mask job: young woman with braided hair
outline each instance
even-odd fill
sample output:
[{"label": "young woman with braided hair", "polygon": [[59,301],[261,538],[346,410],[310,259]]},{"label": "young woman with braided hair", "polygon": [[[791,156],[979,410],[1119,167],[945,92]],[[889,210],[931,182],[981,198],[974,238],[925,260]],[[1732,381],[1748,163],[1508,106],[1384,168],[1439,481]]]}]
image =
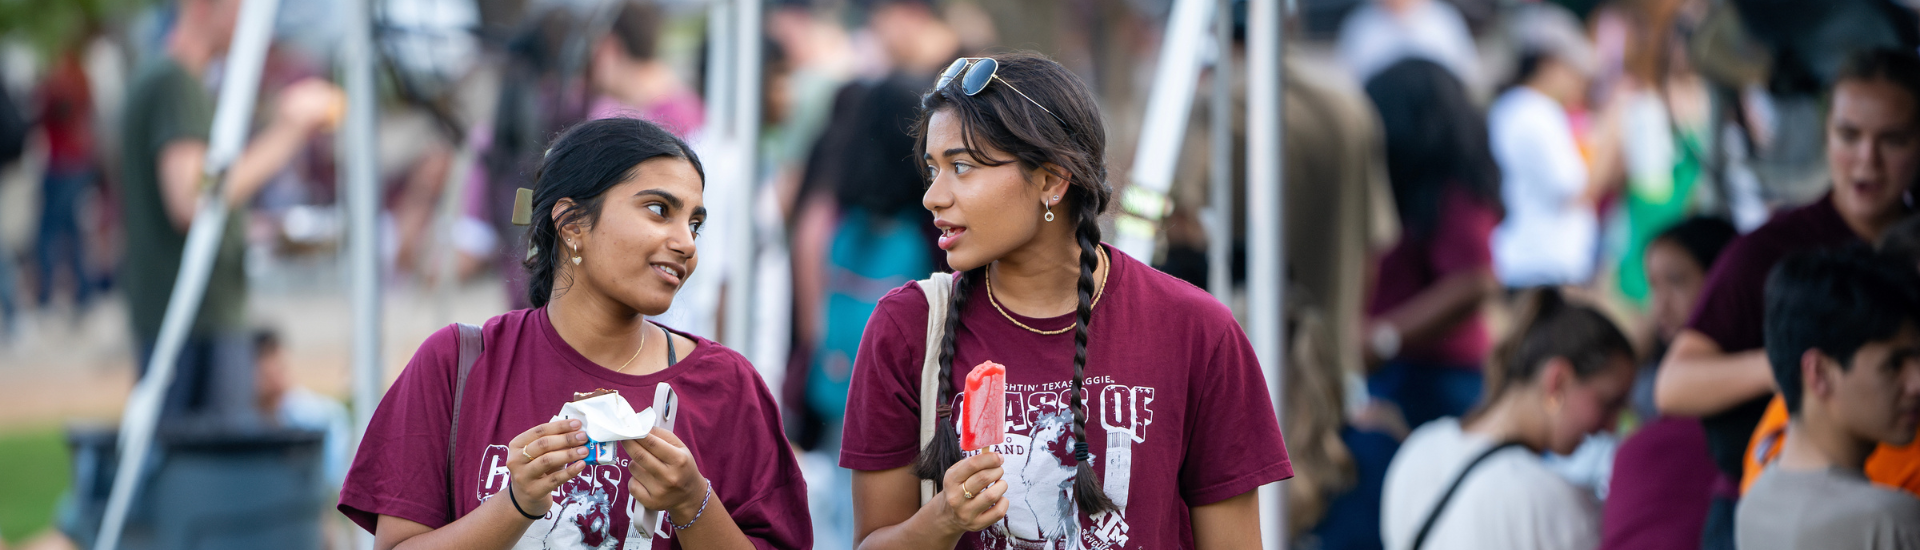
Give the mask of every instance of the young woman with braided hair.
[{"label": "young woman with braided hair", "polygon": [[[923,98],[917,152],[927,167],[928,187],[923,199],[941,232],[939,245],[956,274],[938,338],[938,419],[931,444],[919,446],[920,384],[933,308],[918,283],[905,285],[881,300],[860,343],[848,399],[841,464],[854,471],[855,534],[861,548],[1242,547],[1259,543],[1257,487],[1292,475],[1264,379],[1245,336],[1226,308],[1203,292],[1100,243],[1099,218],[1114,197],[1105,166],[1105,131],[1097,104],[1085,84],[1062,66],[1034,53],[958,59]],[[962,405],[958,390],[971,368],[989,360],[1006,366],[1005,440],[975,452],[962,452],[954,424]],[[937,493],[922,503],[920,481],[933,480]]]}]

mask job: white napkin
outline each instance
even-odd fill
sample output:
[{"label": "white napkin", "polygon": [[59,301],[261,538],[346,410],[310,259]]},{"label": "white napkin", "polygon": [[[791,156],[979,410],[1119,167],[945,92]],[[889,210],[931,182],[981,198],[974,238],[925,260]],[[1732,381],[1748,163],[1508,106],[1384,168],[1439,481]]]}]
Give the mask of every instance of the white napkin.
[{"label": "white napkin", "polygon": [[589,455],[587,462],[595,464],[612,464],[616,460],[612,441],[644,439],[658,422],[658,413],[652,407],[636,413],[624,398],[615,393],[567,403],[553,420],[577,419],[582,421],[589,439]]}]

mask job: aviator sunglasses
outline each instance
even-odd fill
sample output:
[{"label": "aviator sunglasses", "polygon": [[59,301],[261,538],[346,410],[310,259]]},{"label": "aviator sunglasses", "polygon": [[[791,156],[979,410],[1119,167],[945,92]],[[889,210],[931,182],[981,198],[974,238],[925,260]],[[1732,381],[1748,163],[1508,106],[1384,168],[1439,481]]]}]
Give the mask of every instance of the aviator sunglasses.
[{"label": "aviator sunglasses", "polygon": [[973,96],[984,90],[991,81],[999,81],[1048,114],[1065,126],[1064,120],[1004,79],[997,78],[998,62],[992,58],[962,58],[957,59],[940,74],[935,86],[935,90],[945,89],[956,77],[960,79],[962,92],[967,96]]}]

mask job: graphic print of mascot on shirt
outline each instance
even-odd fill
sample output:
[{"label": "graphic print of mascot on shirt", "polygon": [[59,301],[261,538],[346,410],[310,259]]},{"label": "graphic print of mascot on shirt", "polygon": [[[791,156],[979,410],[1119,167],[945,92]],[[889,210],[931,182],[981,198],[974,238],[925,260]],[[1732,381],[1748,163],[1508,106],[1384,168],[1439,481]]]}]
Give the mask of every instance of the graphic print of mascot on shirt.
[{"label": "graphic print of mascot on shirt", "polygon": [[[590,465],[578,476],[561,485],[553,495],[553,506],[545,516],[533,523],[513,546],[513,550],[618,550],[618,540],[611,534],[616,509],[627,515],[630,522],[634,514],[627,502],[630,498],[625,489],[629,473],[623,465]],[[479,500],[500,497],[499,491],[505,490],[510,474],[504,465],[510,451],[506,445],[490,445],[485,452],[482,481],[479,487]]]},{"label": "graphic print of mascot on shirt", "polygon": [[[1009,384],[1006,394],[1007,418],[1004,443],[987,448],[1002,455],[1010,507],[1005,519],[981,533],[984,547],[1020,549],[1123,548],[1127,542],[1124,512],[1104,513],[1090,519],[1092,528],[1084,532],[1072,488],[1078,465],[1073,459],[1072,415],[1065,381],[1047,385]],[[1103,388],[1086,387],[1089,395],[1117,394],[1120,398],[1087,401],[1089,419],[1087,438],[1095,445],[1107,443],[1107,454],[1130,459],[1131,445],[1138,442],[1131,430],[1107,433],[1114,422],[1098,421],[1112,415],[1103,410],[1111,406],[1113,414],[1141,415],[1145,404],[1133,399],[1135,388],[1110,384]],[[1131,475],[1131,460],[1107,460],[1104,484],[1110,498],[1123,507]],[[1089,459],[1098,463],[1104,459],[1097,450]],[[1116,443],[1122,443],[1126,449],[1113,449]],[[958,402],[952,406],[962,411]]]}]

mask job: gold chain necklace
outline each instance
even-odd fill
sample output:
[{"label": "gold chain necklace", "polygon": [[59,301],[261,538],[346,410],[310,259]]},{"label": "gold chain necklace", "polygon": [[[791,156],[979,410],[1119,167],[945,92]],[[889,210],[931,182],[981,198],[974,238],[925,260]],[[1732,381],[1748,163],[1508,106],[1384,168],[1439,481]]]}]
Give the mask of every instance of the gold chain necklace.
[{"label": "gold chain necklace", "polygon": [[618,368],[613,372],[618,373],[623,373],[624,369],[628,367],[644,348],[647,337],[646,325],[643,321],[642,328],[641,341],[634,354]]},{"label": "gold chain necklace", "polygon": [[[1044,335],[1054,335],[1061,334],[1074,329],[1078,326],[1078,320],[1066,327],[1054,330],[1043,330],[1034,328],[1021,322],[1010,315],[997,301],[994,295],[991,283],[991,272],[994,270],[990,267],[986,270],[985,283],[989,301],[1004,318],[1018,326],[1028,331]],[[1104,293],[1107,280],[1107,276],[1111,274],[1111,266],[1102,274],[1101,279],[1095,290],[1089,310],[1097,306]],[[1102,251],[1100,258],[1102,266],[1109,264],[1106,254]]]}]

